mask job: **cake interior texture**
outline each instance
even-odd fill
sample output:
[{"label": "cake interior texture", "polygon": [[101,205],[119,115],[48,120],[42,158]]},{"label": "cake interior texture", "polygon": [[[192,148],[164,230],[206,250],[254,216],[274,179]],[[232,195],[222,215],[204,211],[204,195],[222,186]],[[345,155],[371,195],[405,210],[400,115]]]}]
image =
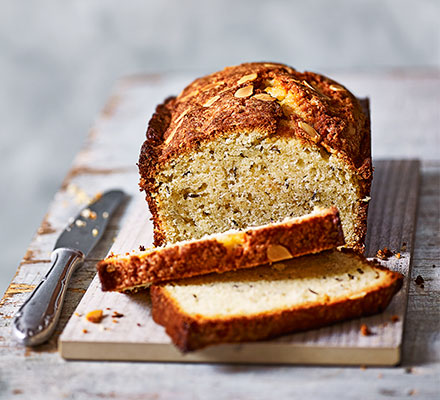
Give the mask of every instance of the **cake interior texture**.
[{"label": "cake interior texture", "polygon": [[315,305],[362,298],[370,291],[389,285],[391,272],[385,269],[377,268],[359,258],[335,250],[324,252],[318,255],[312,255],[255,268],[186,279],[175,283],[164,284],[163,288],[167,296],[172,299],[182,313],[195,318],[201,317],[205,320],[217,321],[245,315],[248,319],[258,315],[271,314],[285,310],[293,310]]},{"label": "cake interior texture", "polygon": [[158,187],[156,193],[151,193],[158,205],[158,213],[169,242],[176,242],[234,228],[238,229],[266,224],[289,217],[301,216],[312,211],[315,206],[322,207],[336,206],[340,212],[345,239],[348,245],[355,245],[359,240],[355,227],[362,195],[357,175],[338,157],[312,144],[306,145],[300,140],[283,136],[268,137],[264,132],[254,131],[240,131],[219,137],[214,140],[202,143],[197,151],[189,155],[180,156],[172,161],[157,174],[156,179]]}]

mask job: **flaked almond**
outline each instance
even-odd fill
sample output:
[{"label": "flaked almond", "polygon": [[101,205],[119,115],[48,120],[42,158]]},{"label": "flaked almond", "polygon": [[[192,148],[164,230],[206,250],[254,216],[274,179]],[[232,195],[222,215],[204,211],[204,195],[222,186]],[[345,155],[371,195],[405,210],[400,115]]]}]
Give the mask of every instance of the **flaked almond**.
[{"label": "flaked almond", "polygon": [[253,92],[253,85],[248,85],[250,86],[246,86],[239,89],[235,92],[234,97],[239,98],[243,98],[251,96]]},{"label": "flaked almond", "polygon": [[185,111],[181,113],[177,119],[176,118],[175,123],[179,123],[185,116],[190,110],[191,109],[186,109]]},{"label": "flaked almond", "polygon": [[221,97],[217,95],[218,96],[215,96],[211,98],[204,104],[203,103],[203,107],[209,107]]},{"label": "flaked almond", "polygon": [[102,321],[103,317],[103,311],[100,309],[96,309],[98,310],[89,311],[91,312],[87,313],[86,318],[89,322],[95,323],[99,323]]},{"label": "flaked almond", "polygon": [[196,90],[189,93],[182,97],[180,97],[183,93],[183,92],[180,94],[178,98],[180,102],[183,102],[187,100],[192,97],[196,96],[199,92],[199,90]]},{"label": "flaked almond", "polygon": [[317,91],[315,87],[310,84],[310,83],[305,80],[303,80],[302,83],[309,88],[314,91]]},{"label": "flaked almond", "polygon": [[240,85],[246,82],[255,80],[257,77],[258,76],[257,73],[253,73],[244,76],[236,83],[239,85]]},{"label": "flaked almond", "polygon": [[311,137],[315,139],[318,139],[320,136],[312,126],[304,122],[300,121],[298,124],[300,128],[304,131]]},{"label": "flaked almond", "polygon": [[183,119],[181,119],[177,124],[173,130],[170,134],[166,139],[165,141],[165,145],[168,145],[181,125],[183,121]]},{"label": "flaked almond", "polygon": [[222,80],[221,82],[217,82],[211,83],[203,87],[203,88],[200,90],[204,92],[209,90],[212,89],[216,88],[220,86],[224,83]]},{"label": "flaked almond", "polygon": [[258,100],[269,102],[276,100],[276,99],[269,95],[264,93],[260,93],[253,96],[253,97]]},{"label": "flaked almond", "polygon": [[267,249],[267,257],[270,262],[274,262],[291,258],[293,256],[292,255],[289,250],[285,247],[281,245],[274,244],[270,244]]},{"label": "flaked almond", "polygon": [[328,87],[332,90],[335,91],[345,91],[345,90],[342,86],[332,84]]}]

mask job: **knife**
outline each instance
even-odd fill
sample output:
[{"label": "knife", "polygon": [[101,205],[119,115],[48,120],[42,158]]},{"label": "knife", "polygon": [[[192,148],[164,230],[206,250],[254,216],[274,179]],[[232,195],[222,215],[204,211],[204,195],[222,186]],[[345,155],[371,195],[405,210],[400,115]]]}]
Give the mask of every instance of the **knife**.
[{"label": "knife", "polygon": [[27,346],[34,346],[49,340],[55,328],[61,312],[65,295],[69,281],[73,273],[100,240],[112,215],[125,197],[124,192],[116,189],[105,193],[99,199],[85,207],[60,235],[51,254],[52,265],[48,272],[16,314],[13,323],[13,332],[17,340]]}]

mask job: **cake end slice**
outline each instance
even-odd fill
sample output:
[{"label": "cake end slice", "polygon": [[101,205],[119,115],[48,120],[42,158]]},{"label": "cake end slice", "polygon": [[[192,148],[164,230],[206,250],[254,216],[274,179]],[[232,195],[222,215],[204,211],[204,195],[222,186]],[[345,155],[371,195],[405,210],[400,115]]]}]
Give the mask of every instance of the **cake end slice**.
[{"label": "cake end slice", "polygon": [[152,300],[154,320],[165,327],[174,344],[183,352],[191,351],[215,344],[263,340],[279,336],[283,334],[317,328],[345,320],[379,313],[386,308],[394,295],[402,285],[403,277],[400,273],[391,271],[350,250],[333,250],[249,269],[234,271],[219,275],[215,274],[152,286],[150,291]]}]

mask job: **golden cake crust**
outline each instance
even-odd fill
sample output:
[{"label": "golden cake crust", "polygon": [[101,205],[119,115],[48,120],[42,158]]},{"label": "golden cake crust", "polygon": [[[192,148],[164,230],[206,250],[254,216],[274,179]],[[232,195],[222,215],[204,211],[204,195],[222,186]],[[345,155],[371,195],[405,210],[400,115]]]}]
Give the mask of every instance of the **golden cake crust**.
[{"label": "golden cake crust", "polygon": [[[244,315],[218,319],[205,317],[201,315],[192,316],[185,313],[174,299],[168,295],[166,289],[160,284],[152,286],[150,290],[152,302],[152,315],[155,322],[163,326],[175,345],[183,352],[193,351],[213,344],[241,342],[270,339],[284,334],[319,328],[331,324],[349,319],[376,314],[385,310],[395,293],[399,291],[403,282],[403,277],[400,273],[391,271],[377,263],[367,262],[376,268],[387,272],[388,276],[387,282],[381,285],[377,285],[360,297],[349,297],[331,302],[317,302],[304,306],[273,310],[273,311],[250,316]],[[350,253],[354,257],[362,257],[351,250],[343,250]]]},{"label": "golden cake crust", "polygon": [[97,269],[103,291],[124,291],[145,287],[152,283],[201,275],[215,272],[219,273],[244,268],[248,268],[267,263],[318,252],[345,245],[339,214],[335,207],[328,209],[320,210],[313,214],[283,222],[222,235],[214,235],[209,238],[186,242],[146,252],[142,252],[126,255],[111,255],[97,264]]},{"label": "golden cake crust", "polygon": [[[314,145],[320,147],[342,159],[356,174],[360,181],[361,197],[369,194],[372,175],[369,116],[363,109],[359,101],[345,88],[331,79],[312,72],[299,72],[283,64],[269,63],[247,63],[229,68],[195,80],[176,97],[170,97],[162,104],[158,106],[150,121],[147,132],[147,138],[142,147],[138,164],[141,177],[140,188],[145,191],[155,226],[155,245],[162,245],[165,241],[156,203],[150,194],[155,191],[155,176],[163,165],[180,156],[191,153],[203,142],[240,131],[246,132],[259,131],[268,136],[284,136],[296,138],[308,145]],[[293,94],[294,107],[282,106],[278,100],[268,94],[267,89],[275,81],[278,88]],[[363,242],[366,229],[365,223],[360,222],[358,235]]]}]

